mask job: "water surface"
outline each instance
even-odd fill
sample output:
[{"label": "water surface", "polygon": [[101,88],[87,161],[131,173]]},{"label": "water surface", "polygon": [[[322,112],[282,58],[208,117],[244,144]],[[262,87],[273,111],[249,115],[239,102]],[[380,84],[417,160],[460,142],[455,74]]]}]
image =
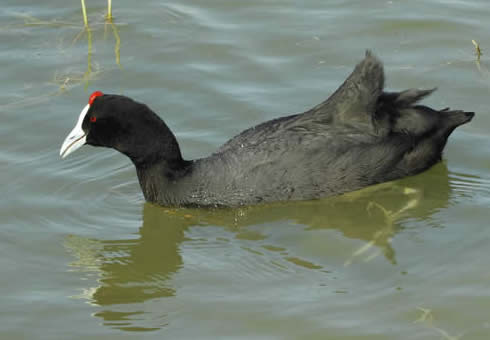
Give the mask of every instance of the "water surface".
[{"label": "water surface", "polygon": [[[490,298],[489,245],[490,161],[489,63],[486,53],[477,64],[471,39],[480,42],[484,53],[489,45],[490,9],[486,1],[252,1],[241,3],[217,1],[115,1],[113,26],[104,22],[105,1],[87,1],[91,33],[84,32],[79,1],[3,1],[0,16],[0,64],[3,80],[0,84],[0,176],[2,183],[0,242],[1,339],[107,339],[144,337],[148,338],[344,339],[488,339],[490,332]],[[475,120],[452,134],[442,163],[423,174],[331,199],[220,210],[169,209],[145,204],[130,160],[114,151],[84,147],[62,162],[58,154],[61,143],[73,126],[91,91],[126,94],[151,106],[177,134],[185,158],[204,157],[241,130],[268,119],[309,109],[331,94],[361,58],[368,47],[385,62],[388,88],[440,88],[425,103],[441,108],[448,106],[477,112]]]}]

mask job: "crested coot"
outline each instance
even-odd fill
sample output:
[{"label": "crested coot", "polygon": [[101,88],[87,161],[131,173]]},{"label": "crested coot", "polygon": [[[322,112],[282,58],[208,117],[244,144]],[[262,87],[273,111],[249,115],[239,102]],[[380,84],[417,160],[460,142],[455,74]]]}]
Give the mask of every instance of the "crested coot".
[{"label": "crested coot", "polygon": [[439,161],[448,137],[455,128],[471,120],[475,113],[449,109],[437,110],[416,103],[434,91],[410,89],[400,92],[385,92],[383,67],[381,62],[368,51],[363,59],[346,80],[326,101],[303,113],[277,118],[247,129],[224,144],[214,153],[207,157],[194,160],[184,160],[175,136],[162,119],[147,106],[124,96],[94,92],[79,117],[75,127],[66,138],[59,153],[64,158],[84,144],[113,148],[128,156],[135,166],[140,185],[146,200],[160,205],[181,206],[235,206],[275,201],[315,199],[356,190],[371,185],[420,173]]}]

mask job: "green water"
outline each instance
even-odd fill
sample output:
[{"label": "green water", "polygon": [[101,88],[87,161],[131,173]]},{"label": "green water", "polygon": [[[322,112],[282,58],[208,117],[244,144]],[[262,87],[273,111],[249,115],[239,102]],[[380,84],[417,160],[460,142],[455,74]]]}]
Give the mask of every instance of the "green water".
[{"label": "green water", "polygon": [[[109,339],[124,338],[179,339],[490,339],[489,205],[490,201],[490,89],[489,56],[490,8],[486,0],[368,1],[194,1],[115,1],[113,5],[114,25],[104,24],[105,1],[86,0],[91,34],[83,31],[80,1],[23,1],[3,0],[0,15],[0,136],[1,222],[0,231],[0,339]],[[332,199],[221,210],[168,209],[145,204],[130,160],[114,151],[84,147],[62,162],[58,150],[93,90],[124,94],[149,104],[176,133],[186,159],[206,156],[235,134],[259,122],[308,109],[333,93],[369,47],[385,62],[388,89],[439,88],[425,103],[441,108],[448,106],[478,113],[473,122],[458,129],[451,137],[442,163],[423,174]],[[477,64],[471,39],[479,41],[484,54]]]}]

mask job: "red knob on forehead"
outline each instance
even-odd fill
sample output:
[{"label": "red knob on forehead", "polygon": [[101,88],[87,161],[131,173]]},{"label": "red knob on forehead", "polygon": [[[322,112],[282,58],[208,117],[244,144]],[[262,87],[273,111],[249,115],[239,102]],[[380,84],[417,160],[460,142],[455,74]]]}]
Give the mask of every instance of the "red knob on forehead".
[{"label": "red knob on forehead", "polygon": [[96,91],[92,93],[89,98],[88,104],[91,105],[92,105],[92,104],[95,99],[96,98],[103,95],[104,94],[100,91]]}]

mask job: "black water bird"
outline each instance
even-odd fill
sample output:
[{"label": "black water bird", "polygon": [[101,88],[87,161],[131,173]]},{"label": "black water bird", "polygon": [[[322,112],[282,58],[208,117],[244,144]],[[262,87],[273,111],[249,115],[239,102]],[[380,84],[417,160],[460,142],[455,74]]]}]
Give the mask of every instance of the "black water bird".
[{"label": "black water bird", "polygon": [[277,118],[247,129],[224,144],[214,153],[207,157],[194,160],[184,160],[175,136],[162,119],[147,106],[124,96],[94,92],[79,117],[78,122],[61,147],[60,154],[63,158],[85,144],[114,148],[129,157],[134,164],[142,191],[147,201],[166,206],[235,206],[277,201],[315,199],[349,192],[371,185],[417,174],[429,168],[441,159],[442,152],[449,136],[455,128],[471,120],[475,113],[449,109],[437,110],[416,103],[434,91],[411,89],[400,92],[384,92],[384,76],[382,63],[368,51],[363,59],[346,80],[326,101],[303,113]]}]

